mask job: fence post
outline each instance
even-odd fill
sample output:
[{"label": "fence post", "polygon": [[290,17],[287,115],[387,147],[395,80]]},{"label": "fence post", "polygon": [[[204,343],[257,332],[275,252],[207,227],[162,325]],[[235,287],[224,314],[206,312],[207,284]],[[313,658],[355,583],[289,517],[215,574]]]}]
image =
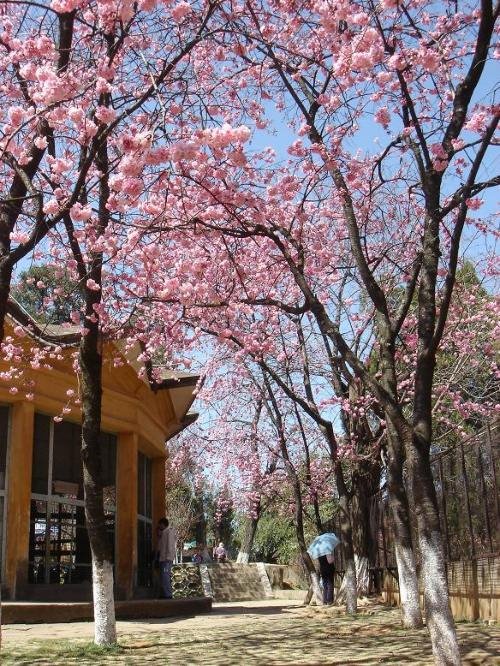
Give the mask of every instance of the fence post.
[{"label": "fence post", "polygon": [[465,463],[465,457],[463,445],[461,441],[460,444],[461,459],[462,475],[464,483],[467,512],[469,530],[470,536],[471,550],[472,558],[475,558],[475,551],[474,534],[473,530],[471,510],[469,493],[468,480]]},{"label": "fence post", "polygon": [[441,486],[442,509],[443,517],[444,532],[446,551],[446,557],[448,562],[451,560],[450,555],[450,548],[448,528],[447,514],[446,503],[446,487],[444,478],[443,474],[443,470],[442,457],[439,457],[439,475]]},{"label": "fence post", "polygon": [[485,522],[487,530],[487,534],[489,543],[489,549],[490,553],[493,553],[493,544],[490,520],[489,517],[488,502],[487,497],[486,484],[484,476],[484,470],[483,466],[482,457],[481,447],[478,447],[477,453],[478,465],[481,481],[481,485],[484,515]]}]

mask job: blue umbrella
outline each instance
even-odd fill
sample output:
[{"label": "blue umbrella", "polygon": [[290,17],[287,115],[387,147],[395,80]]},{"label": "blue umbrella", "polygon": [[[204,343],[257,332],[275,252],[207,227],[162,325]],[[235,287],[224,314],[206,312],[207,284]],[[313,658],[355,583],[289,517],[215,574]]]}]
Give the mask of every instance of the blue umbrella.
[{"label": "blue umbrella", "polygon": [[315,538],[308,548],[307,551],[312,558],[316,559],[325,555],[332,554],[340,541],[334,533],[325,533]]}]

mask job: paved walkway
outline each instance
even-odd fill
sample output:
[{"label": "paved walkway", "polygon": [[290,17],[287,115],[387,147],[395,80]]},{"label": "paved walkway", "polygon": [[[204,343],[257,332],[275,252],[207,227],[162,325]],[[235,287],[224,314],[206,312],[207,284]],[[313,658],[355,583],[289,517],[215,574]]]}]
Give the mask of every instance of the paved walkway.
[{"label": "paved walkway", "polygon": [[[373,604],[365,608],[355,620],[348,619],[333,608],[302,607],[299,601],[267,600],[221,604],[215,604],[212,614],[195,617],[163,620],[119,621],[118,628],[120,647],[107,655],[88,645],[94,631],[91,623],[41,625],[10,625],[3,628],[1,664],[31,664],[57,666],[111,664],[157,664],[177,666],[227,666],[342,665],[353,664],[371,666],[382,664],[412,666],[433,664],[427,631],[405,631],[400,628],[398,611]],[[499,664],[494,657],[500,653],[500,627],[461,623],[458,627],[465,664],[471,666]]]}]

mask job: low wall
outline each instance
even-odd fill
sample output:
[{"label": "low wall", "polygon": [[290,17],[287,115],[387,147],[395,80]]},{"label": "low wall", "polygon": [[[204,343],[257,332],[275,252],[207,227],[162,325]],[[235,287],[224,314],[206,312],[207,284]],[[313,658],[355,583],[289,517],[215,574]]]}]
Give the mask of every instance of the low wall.
[{"label": "low wall", "polygon": [[[478,620],[500,622],[500,557],[493,557],[474,560],[453,562],[448,564],[448,580],[451,609],[456,620],[466,620],[473,621]],[[385,573],[383,581],[383,597],[386,602],[394,605],[399,604],[399,590],[397,580],[389,573]],[[421,591],[421,602],[424,607],[422,589]]]},{"label": "low wall", "polygon": [[[93,604],[88,602],[63,603],[25,602],[2,602],[2,625],[17,623],[60,623],[93,620]],[[139,600],[115,601],[116,619],[159,618],[185,616],[191,616],[210,612],[212,607],[212,600],[204,597],[198,598],[192,598],[173,600]]]},{"label": "low wall", "polygon": [[299,565],[287,565],[271,564],[265,563],[265,567],[271,586],[272,590],[307,590],[308,584],[304,577],[303,571]]}]

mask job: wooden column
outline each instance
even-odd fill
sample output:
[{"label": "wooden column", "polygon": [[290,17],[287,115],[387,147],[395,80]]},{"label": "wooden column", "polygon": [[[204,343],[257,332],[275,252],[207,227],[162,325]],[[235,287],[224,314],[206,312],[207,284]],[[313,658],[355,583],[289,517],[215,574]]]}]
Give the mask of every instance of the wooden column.
[{"label": "wooden column", "polygon": [[166,501],[165,498],[165,468],[166,456],[152,459],[152,509],[153,531],[153,539],[156,532],[156,527],[159,519],[165,516]]},{"label": "wooden column", "polygon": [[133,593],[134,581],[137,564],[137,508],[138,498],[137,475],[138,453],[138,436],[135,432],[118,434],[116,480],[116,538],[115,559],[116,593],[118,599],[130,599]]},{"label": "wooden column", "polygon": [[7,498],[5,573],[4,583],[7,590],[8,599],[16,599],[17,590],[27,582],[28,568],[31,488],[34,423],[34,405],[30,402],[20,402],[12,404],[11,417],[10,437],[8,455]]}]

